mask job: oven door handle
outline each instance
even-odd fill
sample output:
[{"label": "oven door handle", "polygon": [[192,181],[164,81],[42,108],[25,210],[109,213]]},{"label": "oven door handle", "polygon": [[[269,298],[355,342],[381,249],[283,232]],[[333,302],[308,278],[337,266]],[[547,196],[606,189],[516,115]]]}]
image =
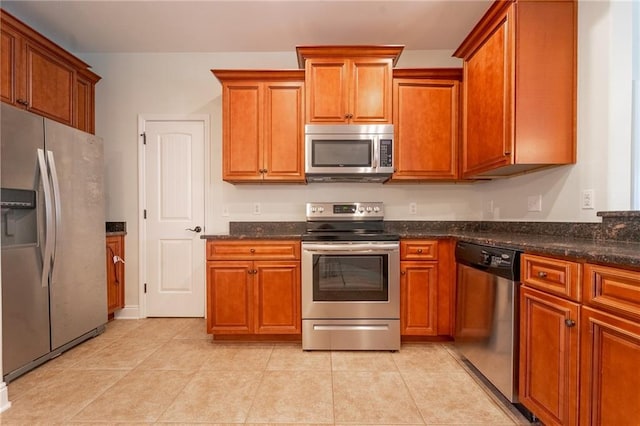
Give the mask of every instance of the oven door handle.
[{"label": "oven door handle", "polygon": [[303,251],[315,253],[336,253],[340,252],[349,253],[355,252],[362,253],[387,253],[397,251],[399,251],[399,247],[398,243],[366,244],[350,244],[340,245],[312,244],[306,243],[302,247]]}]

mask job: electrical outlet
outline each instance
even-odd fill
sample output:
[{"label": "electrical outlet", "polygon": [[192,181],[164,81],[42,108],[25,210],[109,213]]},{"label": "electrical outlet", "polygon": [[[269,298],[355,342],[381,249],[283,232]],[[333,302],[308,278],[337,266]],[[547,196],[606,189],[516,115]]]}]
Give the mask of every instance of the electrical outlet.
[{"label": "electrical outlet", "polygon": [[409,205],[409,214],[414,215],[418,214],[417,213],[417,203],[413,202],[412,201]]},{"label": "electrical outlet", "polygon": [[261,207],[260,203],[254,203],[253,206],[253,214],[256,215],[260,215],[261,213]]},{"label": "electrical outlet", "polygon": [[228,206],[223,206],[222,212],[222,216],[224,217],[228,217],[230,214]]},{"label": "electrical outlet", "polygon": [[542,199],[541,195],[533,195],[535,196],[530,196],[528,197],[527,210],[530,212],[541,212],[542,210]]},{"label": "electrical outlet", "polygon": [[581,205],[582,209],[594,209],[595,207],[595,194],[593,189],[588,189],[582,191]]}]

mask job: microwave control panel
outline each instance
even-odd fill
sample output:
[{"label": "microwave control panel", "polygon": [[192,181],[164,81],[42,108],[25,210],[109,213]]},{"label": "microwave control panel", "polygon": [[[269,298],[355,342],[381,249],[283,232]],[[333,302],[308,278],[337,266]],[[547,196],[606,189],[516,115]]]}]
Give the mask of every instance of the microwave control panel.
[{"label": "microwave control panel", "polygon": [[393,156],[392,139],[380,139],[380,167],[393,167]]}]

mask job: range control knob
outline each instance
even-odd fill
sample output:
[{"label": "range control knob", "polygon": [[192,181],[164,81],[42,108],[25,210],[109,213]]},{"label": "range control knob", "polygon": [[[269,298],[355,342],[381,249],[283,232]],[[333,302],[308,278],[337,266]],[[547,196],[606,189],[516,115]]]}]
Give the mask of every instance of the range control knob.
[{"label": "range control knob", "polygon": [[362,213],[365,211],[364,207],[360,206],[358,209],[359,212]]},{"label": "range control knob", "polygon": [[315,206],[311,206],[310,211],[312,212],[310,213],[315,213],[317,209],[316,208]]},{"label": "range control knob", "polygon": [[323,213],[324,211],[324,207],[320,206],[319,208],[318,206],[318,211],[319,213]]},{"label": "range control knob", "polygon": [[373,208],[371,206],[367,206],[366,209],[366,211],[370,213],[371,211],[372,213]]},{"label": "range control knob", "polygon": [[380,212],[380,208],[379,206],[375,206],[373,209],[373,211],[377,213]]}]

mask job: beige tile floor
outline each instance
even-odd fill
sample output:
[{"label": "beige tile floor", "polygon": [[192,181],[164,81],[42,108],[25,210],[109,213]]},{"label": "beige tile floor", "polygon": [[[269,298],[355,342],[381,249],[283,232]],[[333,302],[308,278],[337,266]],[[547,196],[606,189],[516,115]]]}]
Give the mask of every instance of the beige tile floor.
[{"label": "beige tile floor", "polygon": [[9,384],[9,396],[13,406],[0,415],[0,424],[190,424],[306,424],[387,425],[423,424],[432,425],[502,425],[529,424],[524,418],[484,386],[457,357],[450,345],[441,343],[404,344],[399,352],[303,352],[299,343],[216,343],[205,333],[204,319],[145,319],[141,320],[117,320],[109,323],[105,333],[88,341]]}]

